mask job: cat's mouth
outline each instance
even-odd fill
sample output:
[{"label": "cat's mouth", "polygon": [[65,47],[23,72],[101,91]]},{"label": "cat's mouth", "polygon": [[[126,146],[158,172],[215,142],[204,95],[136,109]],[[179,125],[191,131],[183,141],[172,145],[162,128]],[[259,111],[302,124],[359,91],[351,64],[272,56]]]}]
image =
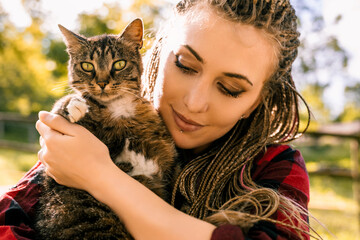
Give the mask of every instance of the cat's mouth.
[{"label": "cat's mouth", "polygon": [[102,98],[108,98],[109,96],[109,94],[104,92],[100,93],[99,97]]},{"label": "cat's mouth", "polygon": [[89,87],[86,90],[87,93],[95,99],[101,102],[105,103],[117,98],[123,94],[122,91],[118,91],[121,89],[115,88],[108,88],[102,89],[91,87],[93,88]]},{"label": "cat's mouth", "polygon": [[103,101],[108,101],[115,97],[113,94],[109,94],[108,92],[102,91],[96,95],[97,98]]},{"label": "cat's mouth", "polygon": [[110,101],[118,96],[118,94],[115,94],[105,90],[100,90],[102,91],[96,91],[91,93],[95,99],[97,99],[103,102],[106,102]]}]

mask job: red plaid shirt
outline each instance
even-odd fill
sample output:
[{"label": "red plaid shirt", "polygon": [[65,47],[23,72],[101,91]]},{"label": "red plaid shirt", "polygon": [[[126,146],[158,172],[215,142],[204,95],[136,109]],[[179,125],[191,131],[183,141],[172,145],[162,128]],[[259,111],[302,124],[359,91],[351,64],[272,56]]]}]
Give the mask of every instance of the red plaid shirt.
[{"label": "red plaid shirt", "polygon": [[[265,153],[254,162],[253,173],[253,180],[258,184],[262,186],[272,188],[295,201],[306,209],[309,201],[309,180],[304,161],[300,153],[286,145],[274,145],[269,147]],[[34,238],[35,233],[31,226],[32,220],[34,216],[34,211],[40,192],[40,185],[38,173],[42,166],[39,161],[19,182],[18,184],[0,197],[0,239],[15,239],[22,240]],[[239,227],[227,224],[216,228],[212,235],[211,240],[247,240],[254,239],[268,240],[298,239],[297,235],[291,230],[272,223],[260,221],[252,227],[246,235],[242,231]],[[286,220],[279,212],[272,217],[277,220],[284,221]],[[304,220],[309,220],[304,215]],[[310,237],[304,236],[308,239]]]}]

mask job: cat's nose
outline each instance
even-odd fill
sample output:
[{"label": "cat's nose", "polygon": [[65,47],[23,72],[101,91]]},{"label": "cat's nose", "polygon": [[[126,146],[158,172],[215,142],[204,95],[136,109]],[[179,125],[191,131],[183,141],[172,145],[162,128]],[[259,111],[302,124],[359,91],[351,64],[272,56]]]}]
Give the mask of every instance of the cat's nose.
[{"label": "cat's nose", "polygon": [[97,82],[97,86],[98,84],[102,90],[106,87],[107,83],[108,82]]}]

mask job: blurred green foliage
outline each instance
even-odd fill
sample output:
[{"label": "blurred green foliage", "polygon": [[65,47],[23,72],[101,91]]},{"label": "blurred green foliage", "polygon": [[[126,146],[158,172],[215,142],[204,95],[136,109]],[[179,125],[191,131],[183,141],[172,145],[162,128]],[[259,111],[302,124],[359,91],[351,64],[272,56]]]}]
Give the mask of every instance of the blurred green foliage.
[{"label": "blurred green foliage", "polygon": [[[360,120],[360,114],[355,114],[360,112],[360,101],[359,80],[348,73],[348,65],[349,61],[354,54],[347,51],[339,40],[338,36],[329,29],[338,27],[343,19],[342,15],[328,16],[324,16],[324,1],[300,0],[292,0],[297,13],[299,30],[301,34],[300,39],[301,44],[299,48],[298,57],[294,64],[293,71],[294,79],[299,89],[311,108],[313,116],[311,128],[314,130],[320,125],[335,121],[338,122]],[[343,94],[345,99],[345,105],[343,111],[339,113],[334,111],[335,96],[331,96],[336,90],[339,94],[343,92],[342,85],[338,83],[341,81],[347,88]],[[306,113],[304,110],[302,114],[302,119],[306,118]],[[340,104],[343,100],[339,99]]]},{"label": "blurred green foliage", "polygon": [[[0,5],[0,104],[0,111],[5,112],[19,112],[24,115],[37,112],[44,109],[49,110],[56,99],[58,99],[69,91],[67,84],[67,66],[68,56],[65,50],[65,46],[62,40],[57,38],[53,38],[51,34],[43,31],[41,27],[46,16],[41,10],[40,4],[41,0],[23,0],[22,3],[32,19],[31,25],[23,30],[17,29],[9,20],[7,14]],[[100,35],[105,33],[114,34],[120,34],[122,30],[133,18],[141,16],[144,21],[144,25],[146,30],[143,52],[150,47],[153,35],[152,31],[155,21],[161,18],[161,8],[167,6],[159,1],[139,0],[135,0],[126,12],[119,3],[104,4],[102,8],[87,14],[83,13],[78,16],[79,29],[70,29],[73,31],[88,36]]]},{"label": "blurred green foliage", "polygon": [[25,31],[20,32],[7,20],[4,12],[2,12],[0,7],[0,15],[2,19],[1,45],[0,54],[1,54],[0,63],[0,111],[7,111],[20,112],[24,114],[29,114],[38,111],[43,108],[48,108],[57,94],[51,90],[54,84],[55,79],[51,77],[51,73],[48,68],[48,64],[46,56],[41,53],[42,45],[41,41],[45,35],[41,32],[38,24],[34,21]]}]

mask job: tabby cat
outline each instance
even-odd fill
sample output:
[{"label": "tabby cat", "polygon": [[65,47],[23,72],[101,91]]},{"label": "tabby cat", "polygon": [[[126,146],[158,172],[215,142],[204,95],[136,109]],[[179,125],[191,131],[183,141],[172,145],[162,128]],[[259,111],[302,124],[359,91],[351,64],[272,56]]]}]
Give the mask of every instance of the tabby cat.
[{"label": "tabby cat", "polygon": [[[111,158],[117,166],[160,196],[168,201],[169,184],[174,165],[175,148],[172,140],[157,112],[149,102],[140,97],[140,79],[142,72],[142,62],[139,50],[142,46],[143,26],[141,19],[134,19],[120,35],[104,35],[87,38],[74,33],[59,25],[65,41],[70,58],[68,67],[69,75],[69,84],[75,90],[74,94],[66,96],[56,102],[52,111],[87,128],[109,148]],[[43,173],[44,183],[41,197],[38,205],[35,226],[39,239],[133,239],[118,218],[108,207],[94,199],[91,195],[84,191],[70,188],[60,185]]]}]

